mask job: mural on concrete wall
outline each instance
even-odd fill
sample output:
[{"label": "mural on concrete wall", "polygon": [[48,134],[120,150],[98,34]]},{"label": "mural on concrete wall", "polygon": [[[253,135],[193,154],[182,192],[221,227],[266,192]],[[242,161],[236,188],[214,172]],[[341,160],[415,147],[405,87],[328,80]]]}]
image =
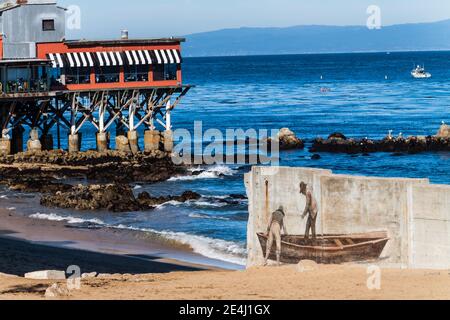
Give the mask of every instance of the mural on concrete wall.
[{"label": "mural on concrete wall", "polygon": [[[306,183],[302,181],[299,186],[299,196],[306,198],[306,204],[302,214],[300,213],[302,219],[307,219],[305,235],[290,235],[288,232],[289,226],[286,225],[286,214],[282,203],[270,216],[266,233],[258,233],[258,237],[265,257],[265,265],[267,265],[269,259],[281,263],[296,264],[303,260],[313,260],[319,263],[341,263],[355,261],[362,261],[378,259],[389,240],[387,232],[374,232],[358,234],[350,234],[316,235],[316,222],[320,212],[318,202],[315,197],[312,188]],[[267,197],[269,185],[267,180],[265,185]]]}]

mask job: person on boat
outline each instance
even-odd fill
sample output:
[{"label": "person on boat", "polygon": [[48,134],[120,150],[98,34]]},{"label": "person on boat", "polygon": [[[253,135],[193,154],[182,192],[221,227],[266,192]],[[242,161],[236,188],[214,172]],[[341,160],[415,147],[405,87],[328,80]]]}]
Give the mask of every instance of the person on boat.
[{"label": "person on boat", "polygon": [[312,233],[312,239],[316,241],[316,222],[318,214],[318,206],[317,202],[312,193],[308,188],[307,184],[301,181],[300,186],[300,193],[306,197],[306,204],[305,209],[302,215],[303,220],[309,214],[308,218],[305,235],[305,240],[309,240],[310,229]]},{"label": "person on boat", "polygon": [[276,243],[276,252],[277,264],[280,265],[281,251],[281,233],[283,229],[287,236],[287,231],[284,222],[285,217],[284,208],[280,205],[279,209],[272,213],[270,221],[267,230],[268,239],[266,248],[265,263],[264,265],[267,266],[270,254],[272,247],[274,239]]}]

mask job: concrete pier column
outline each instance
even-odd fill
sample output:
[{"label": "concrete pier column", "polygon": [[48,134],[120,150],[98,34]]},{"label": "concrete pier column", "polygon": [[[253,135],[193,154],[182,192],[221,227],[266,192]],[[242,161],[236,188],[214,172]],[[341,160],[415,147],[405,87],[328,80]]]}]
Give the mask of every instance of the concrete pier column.
[{"label": "concrete pier column", "polygon": [[37,128],[33,128],[30,132],[30,138],[27,142],[27,151],[32,152],[38,152],[42,151],[42,145],[39,139],[39,132]]},{"label": "concrete pier column", "polygon": [[109,148],[109,134],[105,132],[98,132],[96,136],[97,140],[97,151],[100,152],[106,152]]},{"label": "concrete pier column", "polygon": [[138,136],[137,132],[133,130],[134,131],[129,131],[127,134],[127,136],[129,143],[130,148],[132,153],[136,153],[139,151],[138,140]]},{"label": "concrete pier column", "polygon": [[148,130],[146,131],[145,132],[144,141],[145,151],[148,152],[155,151],[159,150],[159,146],[161,139],[160,131],[156,130]]},{"label": "concrete pier column", "polygon": [[81,142],[81,138],[80,134],[70,134],[68,140],[68,151],[71,152],[79,152],[80,150]]},{"label": "concrete pier column", "polygon": [[23,126],[19,125],[15,127],[14,127],[12,131],[11,149],[11,153],[14,154],[18,153],[23,152],[23,135],[24,131]]},{"label": "concrete pier column", "polygon": [[53,134],[46,134],[46,135],[42,135],[40,139],[42,145],[42,149],[48,151],[53,150],[54,146]]},{"label": "concrete pier column", "polygon": [[122,152],[131,152],[131,151],[128,138],[123,135],[118,135],[115,140],[116,142],[116,150]]},{"label": "concrete pier column", "polygon": [[0,138],[0,156],[4,156],[12,154],[11,153],[11,140],[6,138]]},{"label": "concrete pier column", "polygon": [[164,131],[164,150],[167,152],[172,152],[174,147],[173,132],[172,130],[168,130]]}]

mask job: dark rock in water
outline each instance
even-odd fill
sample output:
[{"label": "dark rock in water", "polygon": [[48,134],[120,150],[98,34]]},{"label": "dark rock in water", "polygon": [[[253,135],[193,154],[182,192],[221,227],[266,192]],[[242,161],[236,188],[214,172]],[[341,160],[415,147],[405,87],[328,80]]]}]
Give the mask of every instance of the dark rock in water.
[{"label": "dark rock in water", "polygon": [[248,199],[246,195],[238,194],[233,194],[229,195],[230,198],[235,199],[244,200]]},{"label": "dark rock in water", "polygon": [[337,153],[360,154],[368,154],[378,152],[390,152],[413,153],[437,151],[450,151],[450,138],[442,138],[431,136],[426,137],[413,137],[405,138],[401,137],[395,138],[389,137],[381,140],[359,139],[349,139],[345,140],[332,138],[326,140],[319,138],[314,141],[310,152],[328,152]]},{"label": "dark rock in water", "polygon": [[131,187],[127,185],[115,184],[109,184],[107,185],[88,185],[90,186],[79,185],[74,187],[69,191],[63,192],[59,191],[51,195],[44,195],[41,199],[41,205],[67,209],[69,208],[77,210],[106,210],[115,212],[136,211],[141,209],[133,194]]},{"label": "dark rock in water", "polygon": [[320,160],[321,158],[322,157],[318,154],[314,154],[311,158],[313,160]]},{"label": "dark rock in water", "polygon": [[279,132],[277,137],[276,140],[268,139],[267,141],[270,145],[273,143],[279,143],[279,150],[283,150],[304,149],[305,146],[303,141],[295,135],[295,133],[291,131],[291,130],[287,128],[282,128]]},{"label": "dark rock in water", "polygon": [[198,176],[204,172],[206,171],[204,170],[195,170],[197,171],[192,171],[192,176]]},{"label": "dark rock in water", "polygon": [[186,191],[180,196],[170,196],[152,197],[149,193],[145,192],[138,195],[137,200],[142,210],[150,209],[162,204],[170,201],[185,202],[193,200],[198,200],[202,197],[200,194],[190,191]]},{"label": "dark rock in water", "polygon": [[330,135],[329,134],[328,140],[332,139],[341,140],[347,140],[347,138],[344,134],[340,133],[334,133]]},{"label": "dark rock in water", "polygon": [[46,195],[41,198],[41,204],[45,206],[52,207],[80,210],[106,210],[116,212],[138,211],[151,209],[158,205],[171,201],[183,202],[200,199],[201,195],[191,191],[186,191],[180,196],[153,197],[147,192],[142,192],[136,199],[130,186],[122,184],[109,184],[107,185],[88,185],[90,186],[79,185],[72,188],[68,191],[63,192],[59,191],[51,195]]},{"label": "dark rock in water", "polygon": [[15,179],[9,179],[3,182],[7,184],[11,190],[16,191],[34,193],[54,193],[58,191],[66,191],[72,189],[72,185],[57,182],[46,179],[40,179],[40,180],[25,178],[21,178],[20,176]]}]

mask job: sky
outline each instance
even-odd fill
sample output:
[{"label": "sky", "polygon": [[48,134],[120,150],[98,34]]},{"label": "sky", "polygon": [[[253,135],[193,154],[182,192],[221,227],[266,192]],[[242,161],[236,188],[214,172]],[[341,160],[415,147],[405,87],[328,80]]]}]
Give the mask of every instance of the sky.
[{"label": "sky", "polygon": [[298,25],[365,25],[368,17],[367,8],[371,5],[377,5],[381,10],[382,25],[422,22],[429,22],[450,19],[450,0],[444,0],[130,0],[126,1],[110,0],[59,0],[59,4],[65,7],[76,4],[81,10],[81,28],[77,30],[68,30],[67,34],[68,38],[110,39],[120,37],[120,30],[128,29],[131,37],[156,37],[183,36],[188,34],[228,28],[251,27],[284,27]]}]

